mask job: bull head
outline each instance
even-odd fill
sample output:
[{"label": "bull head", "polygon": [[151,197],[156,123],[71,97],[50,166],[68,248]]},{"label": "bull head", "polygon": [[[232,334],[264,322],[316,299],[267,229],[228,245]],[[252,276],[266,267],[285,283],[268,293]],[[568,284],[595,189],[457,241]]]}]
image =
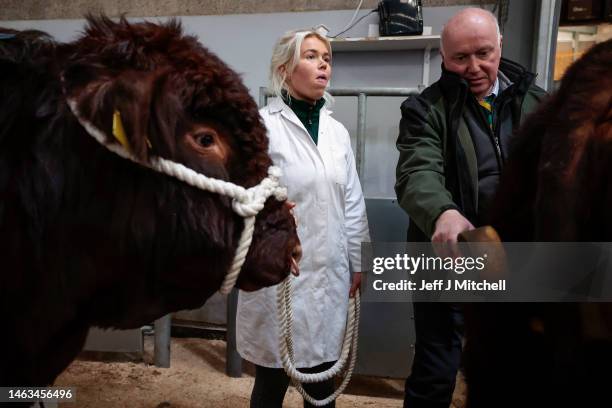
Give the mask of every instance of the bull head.
[{"label": "bull head", "polygon": [[[612,85],[612,39],[592,47],[566,71],[559,88],[523,125],[513,141],[511,150],[489,218],[502,240],[520,242],[609,242],[612,238],[612,218],[609,205],[612,201]],[[612,359],[612,311],[607,303],[544,303],[485,303],[468,305],[466,315],[467,339],[463,358],[469,387],[467,407],[603,406],[611,404],[606,385],[601,379],[606,378]],[[509,389],[509,384],[522,390],[521,395],[514,395]],[[535,396],[526,402],[523,395]]]},{"label": "bull head", "polygon": [[[86,37],[76,44],[77,48],[87,48],[103,42],[98,36],[104,35],[105,46],[93,60],[90,54],[71,59],[62,74],[64,92],[67,98],[75,101],[78,110],[85,118],[103,131],[109,144],[121,143],[140,163],[147,163],[157,157],[176,161],[195,171],[217,179],[230,181],[249,187],[261,181],[271,163],[267,153],[267,139],[255,105],[237,76],[217,58],[197,44],[193,38],[181,37],[170,49],[162,46],[181,30],[172,22],[163,30],[150,24],[130,25],[124,21],[117,24],[102,19],[91,22]],[[286,205],[269,200],[257,222],[253,245],[238,284],[241,288],[250,290],[276,283],[284,277],[289,270],[292,255],[298,257],[299,249],[294,222]],[[117,112],[121,115],[121,124],[125,131],[117,133]],[[234,230],[232,235],[221,238],[235,241],[237,234]],[[112,38],[108,38],[108,25],[112,26]],[[160,38],[151,40],[152,29]],[[236,230],[240,230],[240,220],[236,220]],[[228,202],[220,197],[219,202]]]}]

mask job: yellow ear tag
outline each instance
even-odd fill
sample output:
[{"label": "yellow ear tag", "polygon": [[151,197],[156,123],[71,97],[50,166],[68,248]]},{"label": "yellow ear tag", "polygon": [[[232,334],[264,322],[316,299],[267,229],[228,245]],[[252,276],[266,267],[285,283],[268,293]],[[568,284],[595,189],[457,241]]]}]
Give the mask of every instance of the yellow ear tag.
[{"label": "yellow ear tag", "polygon": [[112,129],[113,135],[120,144],[129,152],[130,150],[129,145],[123,125],[121,119],[121,115],[119,111],[115,109],[113,116],[113,124]]}]

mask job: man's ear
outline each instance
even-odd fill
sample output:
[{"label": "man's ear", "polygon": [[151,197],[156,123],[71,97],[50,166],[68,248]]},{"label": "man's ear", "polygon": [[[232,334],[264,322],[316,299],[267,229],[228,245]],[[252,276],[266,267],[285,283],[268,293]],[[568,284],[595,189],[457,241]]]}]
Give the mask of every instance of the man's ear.
[{"label": "man's ear", "polygon": [[[146,72],[131,70],[122,71],[118,73],[109,73],[107,68],[92,66],[72,66],[64,72],[63,77],[66,96],[75,102],[80,115],[99,129],[107,136],[107,142],[122,144],[134,157],[144,162],[148,161],[148,134],[155,84],[160,76],[159,72]],[[121,142],[120,138],[113,136],[113,121],[117,127],[117,111],[120,115],[120,121],[125,133],[125,141]]]},{"label": "man's ear", "polygon": [[504,36],[500,35],[499,43],[500,49],[502,49],[503,41],[503,37]]}]

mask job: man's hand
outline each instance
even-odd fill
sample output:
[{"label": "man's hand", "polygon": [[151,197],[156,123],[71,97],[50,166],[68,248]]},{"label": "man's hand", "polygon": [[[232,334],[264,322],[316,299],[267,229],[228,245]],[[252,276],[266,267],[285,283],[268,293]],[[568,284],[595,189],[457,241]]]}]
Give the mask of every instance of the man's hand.
[{"label": "man's hand", "polygon": [[432,236],[432,242],[439,242],[456,243],[458,234],[467,230],[472,230],[475,228],[461,213],[454,209],[450,209],[443,212],[436,221],[434,233]]},{"label": "man's hand", "polygon": [[443,212],[436,221],[434,233],[432,236],[432,242],[435,243],[448,244],[446,245],[434,245],[434,251],[440,256],[452,256],[454,257],[461,256],[456,245],[458,234],[467,230],[472,230],[475,228],[461,213],[454,209],[450,209]]},{"label": "man's hand", "polygon": [[360,289],[361,283],[362,273],[360,272],[354,272],[353,275],[352,284],[349,292],[349,296],[350,298],[354,297],[356,291]]}]

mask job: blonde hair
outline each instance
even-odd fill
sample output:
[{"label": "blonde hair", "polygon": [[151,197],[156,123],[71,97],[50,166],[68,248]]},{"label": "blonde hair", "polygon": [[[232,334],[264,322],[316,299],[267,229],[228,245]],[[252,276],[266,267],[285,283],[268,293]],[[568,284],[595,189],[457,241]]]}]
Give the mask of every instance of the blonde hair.
[{"label": "blonde hair", "polygon": [[[289,88],[287,83],[288,73],[292,72],[299,62],[301,46],[304,40],[310,37],[314,37],[322,41],[325,45],[331,57],[331,45],[327,37],[312,29],[303,29],[301,30],[293,30],[285,33],[277,42],[273,50],[270,67],[270,80],[269,89],[274,96],[281,98],[283,90],[288,92]],[[332,96],[325,90],[323,97],[328,105],[333,102]],[[284,66],[284,70],[280,69]]]}]

